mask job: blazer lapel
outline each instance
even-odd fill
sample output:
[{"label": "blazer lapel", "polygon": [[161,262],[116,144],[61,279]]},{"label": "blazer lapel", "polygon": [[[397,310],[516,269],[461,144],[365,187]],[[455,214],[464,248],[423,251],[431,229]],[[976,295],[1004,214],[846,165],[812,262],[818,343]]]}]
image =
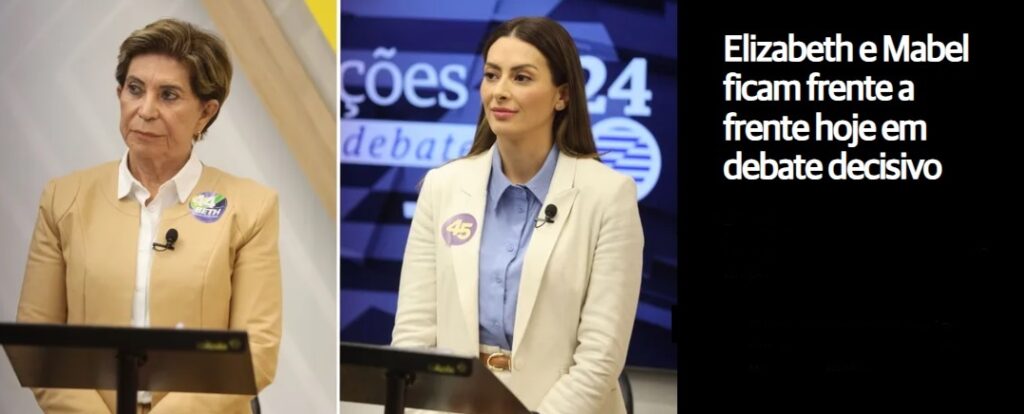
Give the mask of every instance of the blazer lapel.
[{"label": "blazer lapel", "polygon": [[[216,170],[205,166],[199,180],[184,203],[177,202],[166,207],[162,213],[159,228],[155,234],[157,240],[163,240],[168,230],[174,228],[180,233],[176,249],[153,254],[150,281],[150,325],[154,327],[165,327],[174,326],[178,322],[183,322],[187,328],[205,328],[204,315],[200,311],[190,315],[192,309],[205,309],[202,304],[205,295],[211,287],[207,283],[209,272],[209,255],[213,254],[213,248],[203,243],[214,243],[219,236],[217,228],[223,228],[222,222],[212,223],[203,223],[190,216],[189,202],[200,192],[215,191],[221,174]],[[182,320],[184,315],[195,316],[194,320]]]},{"label": "blazer lapel", "polygon": [[490,172],[493,147],[488,151],[467,160],[466,166],[458,178],[459,182],[450,200],[442,211],[438,230],[442,236],[438,242],[443,243],[453,220],[466,220],[466,214],[475,222],[470,229],[470,237],[464,244],[445,246],[450,253],[460,301],[471,343],[466,346],[475,352],[479,347],[479,317],[478,300],[479,256],[484,214],[486,206],[487,186]]},{"label": "blazer lapel", "polygon": [[111,202],[115,209],[97,209],[97,215],[89,218],[94,220],[90,225],[93,231],[83,232],[85,257],[87,261],[85,278],[80,281],[84,297],[81,302],[83,307],[82,320],[77,323],[130,326],[134,291],[136,283],[136,272],[139,226],[139,203],[130,196],[119,199],[117,195],[117,163],[114,168],[111,179],[104,179],[100,196]]},{"label": "blazer lapel", "polygon": [[526,254],[520,281],[516,312],[512,350],[514,359],[530,319],[540,285],[545,274],[545,270],[555,244],[570,215],[578,190],[574,186],[577,159],[560,153],[546,199],[542,204],[542,213],[545,206],[552,204],[558,208],[553,223],[547,223],[533,231]]}]

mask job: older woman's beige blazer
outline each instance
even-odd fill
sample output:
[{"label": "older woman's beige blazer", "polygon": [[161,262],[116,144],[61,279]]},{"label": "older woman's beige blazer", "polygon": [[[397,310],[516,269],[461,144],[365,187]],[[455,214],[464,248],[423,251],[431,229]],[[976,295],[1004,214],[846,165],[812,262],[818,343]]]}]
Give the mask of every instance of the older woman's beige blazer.
[{"label": "older woman's beige blazer", "polygon": [[[190,199],[201,192],[214,192],[226,196],[228,205],[218,220],[209,224],[194,217],[186,203],[165,207],[157,234],[161,242],[168,229],[176,228],[180,236],[173,251],[154,252],[149,291],[150,323],[151,327],[173,327],[180,323],[188,328],[247,330],[249,335],[257,389],[264,389],[274,378],[281,333],[281,277],[278,246],[278,200],[275,192],[248,179],[238,178],[206,165]],[[118,162],[112,162],[49,181],[42,196],[26,268],[17,317],[19,322],[130,326],[140,222],[138,201],[130,197],[117,199]],[[248,413],[251,396],[153,392],[153,413]],[[34,389],[39,405],[48,413],[98,413],[115,411],[116,397],[112,391]]]}]

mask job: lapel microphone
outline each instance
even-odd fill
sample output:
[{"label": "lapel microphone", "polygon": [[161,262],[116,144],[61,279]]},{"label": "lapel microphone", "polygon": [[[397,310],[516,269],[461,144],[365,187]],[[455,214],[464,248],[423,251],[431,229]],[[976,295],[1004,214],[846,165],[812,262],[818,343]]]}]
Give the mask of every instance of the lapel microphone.
[{"label": "lapel microphone", "polygon": [[539,228],[546,223],[554,223],[554,218],[557,213],[557,206],[552,204],[548,204],[544,209],[544,213],[545,217],[541,219],[542,218],[535,219],[536,224],[534,228]]},{"label": "lapel microphone", "polygon": [[153,243],[153,249],[157,251],[174,250],[174,245],[178,238],[178,232],[175,228],[170,228],[167,232],[165,236],[165,244]]}]

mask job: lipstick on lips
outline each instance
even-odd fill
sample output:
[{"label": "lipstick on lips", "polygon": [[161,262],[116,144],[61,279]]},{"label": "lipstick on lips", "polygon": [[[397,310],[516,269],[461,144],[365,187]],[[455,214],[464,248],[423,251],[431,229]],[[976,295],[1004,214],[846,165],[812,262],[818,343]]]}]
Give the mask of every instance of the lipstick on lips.
[{"label": "lipstick on lips", "polygon": [[155,138],[160,136],[160,134],[154,134],[154,133],[137,130],[132,130],[135,134],[140,135],[146,138]]},{"label": "lipstick on lips", "polygon": [[491,112],[494,117],[498,120],[507,120],[514,116],[518,111],[513,110],[506,108],[494,107],[496,108],[491,108]]}]

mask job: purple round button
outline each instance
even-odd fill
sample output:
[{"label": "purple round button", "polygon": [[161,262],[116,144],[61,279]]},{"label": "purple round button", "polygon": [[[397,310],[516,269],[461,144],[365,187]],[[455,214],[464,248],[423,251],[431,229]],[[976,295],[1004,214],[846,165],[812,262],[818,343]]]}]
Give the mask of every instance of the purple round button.
[{"label": "purple round button", "polygon": [[440,230],[445,243],[449,246],[456,246],[461,245],[469,241],[475,234],[477,230],[477,221],[473,216],[467,213],[462,213],[454,216],[445,221],[442,225]]}]

